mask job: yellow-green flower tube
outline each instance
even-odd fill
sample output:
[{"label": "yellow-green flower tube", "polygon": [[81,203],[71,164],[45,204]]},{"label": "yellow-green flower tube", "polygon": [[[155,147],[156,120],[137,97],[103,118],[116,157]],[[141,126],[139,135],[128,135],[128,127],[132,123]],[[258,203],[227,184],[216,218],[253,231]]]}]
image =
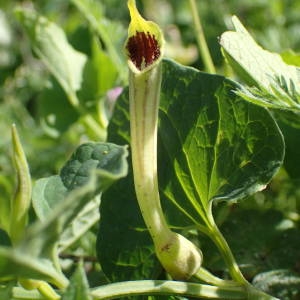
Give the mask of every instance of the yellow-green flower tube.
[{"label": "yellow-green flower tube", "polygon": [[133,169],[135,188],[138,201],[143,217],[154,243],[157,256],[166,271],[175,279],[187,279],[196,273],[200,267],[202,260],[202,253],[196,246],[183,236],[170,230],[163,213],[161,206],[158,187],[157,172],[157,134],[158,112],[162,74],[161,65],[164,41],[162,33],[159,27],[154,23],[143,19],[137,10],[136,5],[134,0],[129,0],[128,5],[131,17],[125,49],[128,58],[129,76],[130,120],[131,142],[131,150]]}]

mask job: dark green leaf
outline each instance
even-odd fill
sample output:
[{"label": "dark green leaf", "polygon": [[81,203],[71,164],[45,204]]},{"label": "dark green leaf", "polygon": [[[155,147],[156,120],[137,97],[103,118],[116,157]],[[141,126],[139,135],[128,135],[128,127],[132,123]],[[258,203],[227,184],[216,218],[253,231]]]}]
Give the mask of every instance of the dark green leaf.
[{"label": "dark green leaf", "polygon": [[0,230],[0,246],[11,246],[11,242],[9,237],[6,231],[5,231],[1,229]]},{"label": "dark green leaf", "polygon": [[1,286],[0,289],[0,299],[7,300],[9,300],[13,298],[12,295],[13,297],[13,293],[12,291],[14,284],[12,281],[9,285],[5,286]]},{"label": "dark green leaf", "polygon": [[89,294],[89,287],[85,272],[84,271],[82,264],[80,263],[71,278],[70,283],[68,287],[64,293],[61,299],[64,300],[91,300],[91,298]]},{"label": "dark green leaf", "polygon": [[[159,177],[162,200],[165,212],[172,225],[182,227],[201,222],[199,215],[202,211],[202,205],[206,208],[210,201],[216,199],[234,200],[255,192],[267,184],[281,164],[283,155],[283,141],[275,122],[266,110],[248,103],[237,97],[233,91],[236,87],[233,83],[220,76],[204,74],[193,69],[180,66],[170,61],[164,61],[162,91],[160,109]],[[104,271],[111,280],[118,280],[144,278],[154,278],[157,274],[157,267],[149,258],[154,255],[152,243],[141,218],[130,173],[126,178],[120,181],[104,194],[101,209],[101,220],[98,238],[97,252]],[[126,91],[118,102],[109,131],[109,140],[121,145],[129,142],[128,99]]]},{"label": "dark green leaf", "polygon": [[45,88],[39,96],[37,104],[38,109],[38,113],[41,120],[41,124],[43,128],[47,134],[53,137],[58,137],[70,127],[79,117],[78,113],[70,104],[63,90],[55,80],[51,80],[51,86]]},{"label": "dark green leaf", "polygon": [[114,87],[116,82],[117,76],[118,75],[115,64],[111,60],[109,56],[101,49],[99,49],[99,45],[94,41],[92,44],[92,57],[87,63],[84,69],[82,87],[79,93],[80,98],[83,99],[86,103],[85,105],[91,106],[93,101],[97,103],[102,96],[110,89]]},{"label": "dark green leaf", "polygon": [[126,70],[125,65],[122,60],[123,56],[121,56],[119,50],[122,46],[120,36],[125,36],[124,28],[118,23],[112,21],[105,18],[104,8],[101,2],[93,0],[72,0],[72,2],[82,14],[88,22],[90,26],[97,34],[101,40],[104,44],[107,52],[110,58],[113,62],[118,71],[120,77],[123,79],[126,74]]},{"label": "dark green leaf", "polygon": [[207,207],[208,202],[212,200],[233,200],[242,198],[263,188],[270,180],[282,163],[284,147],[282,137],[278,128],[273,119],[265,109],[246,103],[234,93],[235,85],[224,77],[202,73],[190,68],[184,68],[167,60],[164,64],[164,71],[160,112],[160,132],[162,143],[167,152],[174,171],[170,170],[170,176],[167,180],[165,192],[169,199],[179,204],[178,196],[172,191],[175,186],[180,186],[186,197],[182,202],[190,202],[196,208],[202,206]]},{"label": "dark green leaf", "polygon": [[280,122],[279,125],[283,133],[285,140],[285,146],[286,144],[285,153],[284,166],[291,178],[298,179],[300,179],[300,128],[295,128],[283,122]]},{"label": "dark green leaf", "polygon": [[92,170],[98,170],[104,175],[101,181],[98,182],[97,190],[102,191],[111,185],[117,178],[125,176],[127,173],[127,165],[124,161],[124,159],[127,155],[126,147],[116,145],[107,143],[95,143],[91,142],[80,145],[73,154],[69,160],[62,169],[60,173],[61,179],[68,190],[73,190],[74,188],[82,186],[88,182]]},{"label": "dark green leaf", "polygon": [[103,194],[100,209],[101,219],[97,242],[97,252],[100,263],[105,274],[111,281],[118,281],[139,279],[156,278],[161,269],[155,256],[153,243],[141,216],[133,188],[133,182],[132,173],[131,171],[125,179],[119,181]]}]

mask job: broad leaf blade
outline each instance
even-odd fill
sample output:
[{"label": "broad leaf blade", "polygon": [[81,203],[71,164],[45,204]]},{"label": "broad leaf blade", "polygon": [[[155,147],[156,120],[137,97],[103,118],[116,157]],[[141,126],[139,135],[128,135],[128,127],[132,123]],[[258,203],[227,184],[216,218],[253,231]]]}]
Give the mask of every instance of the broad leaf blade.
[{"label": "broad leaf blade", "polygon": [[102,269],[107,277],[112,281],[137,280],[143,278],[156,278],[162,270],[155,256],[153,243],[142,218],[135,196],[133,185],[132,171],[126,178],[118,182],[103,194],[100,209],[101,220],[97,240],[97,253]]},{"label": "broad leaf blade", "polygon": [[[51,227],[57,228],[59,233],[68,226],[85,206],[92,199],[107,188],[113,183],[127,174],[127,163],[126,159],[128,154],[126,146],[120,146],[109,143],[93,143],[91,142],[80,145],[73,154],[70,159],[61,170],[61,175],[62,184],[56,176],[45,181],[50,186],[49,190],[48,199],[42,199],[44,208],[40,209],[40,215],[47,214],[47,218],[41,223],[37,222],[30,227],[28,231],[28,236],[24,238],[23,246],[26,248],[30,239],[34,240],[39,236],[42,245],[49,236],[43,233]],[[62,182],[67,190],[65,199],[62,201],[56,201],[52,199],[56,196],[55,192],[59,193],[63,189]],[[33,250],[33,254],[40,250],[45,246],[41,246]],[[35,204],[36,208],[39,205]]]},{"label": "broad leaf blade", "polygon": [[[171,61],[164,61],[162,91],[160,108],[159,145],[159,176],[162,201],[168,221],[178,229],[201,221],[200,217],[208,206],[210,201],[218,199],[235,200],[255,192],[267,184],[282,163],[283,155],[283,140],[276,124],[268,112],[264,109],[245,102],[232,91],[237,88],[235,84],[221,76],[205,74],[194,69],[181,66]],[[104,194],[101,209],[101,220],[98,238],[97,252],[104,271],[111,280],[118,280],[144,278],[155,278],[159,269],[149,258],[154,255],[152,243],[141,218],[135,195],[131,172],[128,176],[120,181]],[[126,91],[118,101],[109,130],[109,140],[121,145],[129,142],[128,96]]]},{"label": "broad leaf blade", "polygon": [[[49,177],[37,180],[34,187],[32,201],[35,212],[41,221],[45,221],[57,206],[66,198],[68,190],[63,184],[63,183],[59,175]],[[81,237],[86,232],[98,221],[100,217],[99,213],[100,197],[96,197],[87,203],[78,214],[68,225],[63,231],[59,239],[59,252],[63,251]]]},{"label": "broad leaf blade", "polygon": [[184,68],[169,61],[164,63],[164,79],[162,87],[160,132],[163,143],[175,170],[175,178],[169,178],[169,182],[176,182],[181,186],[190,202],[197,208],[201,203],[206,208],[210,200],[236,200],[262,189],[270,180],[282,163],[284,147],[283,140],[277,125],[271,116],[265,109],[246,103],[233,92],[238,87],[232,82],[220,76],[205,74],[190,68]]}]

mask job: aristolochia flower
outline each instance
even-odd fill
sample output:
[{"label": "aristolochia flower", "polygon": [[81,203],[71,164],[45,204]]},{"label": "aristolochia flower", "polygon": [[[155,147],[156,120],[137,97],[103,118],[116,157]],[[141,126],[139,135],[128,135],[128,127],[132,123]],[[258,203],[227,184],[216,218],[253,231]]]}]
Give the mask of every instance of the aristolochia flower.
[{"label": "aristolochia flower", "polygon": [[127,54],[129,70],[130,125],[131,141],[131,151],[133,170],[135,189],[138,201],[143,217],[154,243],[156,254],[162,265],[171,276],[176,279],[185,279],[190,277],[196,273],[200,267],[202,260],[202,253],[196,246],[180,234],[171,231],[165,219],[161,206],[158,187],[157,172],[157,134],[158,112],[162,74],[161,63],[164,42],[162,33],[158,25],[142,18],[136,8],[134,0],[129,0],[128,5],[131,16],[131,21],[128,32],[128,38],[125,44],[125,49]]},{"label": "aristolochia flower", "polygon": [[134,0],[129,0],[128,5],[130,13],[131,18],[131,22],[128,29],[128,36],[127,40],[125,44],[125,48],[128,59],[128,63],[130,68],[133,72],[140,72],[145,71],[153,67],[158,63],[159,63],[163,55],[163,49],[164,41],[162,32],[158,25],[153,22],[145,20],[139,13],[136,7]]}]

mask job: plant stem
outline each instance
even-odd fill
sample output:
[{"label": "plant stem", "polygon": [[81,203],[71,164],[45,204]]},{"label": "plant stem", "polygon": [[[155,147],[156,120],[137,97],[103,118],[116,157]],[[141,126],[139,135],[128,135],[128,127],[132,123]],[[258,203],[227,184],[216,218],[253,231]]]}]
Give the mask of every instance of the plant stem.
[{"label": "plant stem", "polygon": [[55,291],[48,283],[44,282],[40,282],[36,281],[36,284],[40,284],[38,288],[33,290],[28,290],[21,287],[13,287],[12,292],[12,300],[22,300],[20,299],[29,300],[58,300],[62,297],[61,296],[55,292]]},{"label": "plant stem", "polygon": [[246,299],[247,295],[244,288],[240,287],[218,287],[193,283],[174,281],[146,280],[139,281],[131,281],[109,284],[98,288],[92,289],[91,294],[94,299],[116,299],[121,297],[139,295],[177,295],[202,299],[212,298],[213,299]]},{"label": "plant stem", "polygon": [[199,49],[205,68],[205,69],[208,73],[215,74],[216,72],[207,44],[202,26],[195,0],[191,0],[189,1],[190,3],[191,11],[195,28],[196,37]]},{"label": "plant stem", "polygon": [[211,207],[211,203],[209,208],[208,211],[208,233],[210,237],[217,247],[222,255],[227,266],[230,274],[232,278],[233,279],[237,282],[244,285],[248,285],[249,284],[247,280],[246,280],[241,272],[237,263],[229,246],[227,242],[215,223],[214,219],[212,215]]},{"label": "plant stem", "polygon": [[196,278],[200,280],[209,284],[221,287],[231,287],[229,286],[241,287],[241,285],[235,281],[225,280],[218,277],[217,277],[204,268],[202,266],[194,276]]},{"label": "plant stem", "polygon": [[38,291],[47,299],[52,300],[56,300],[60,299],[60,295],[58,295],[50,285],[46,282],[41,282],[40,286],[38,287]]}]

